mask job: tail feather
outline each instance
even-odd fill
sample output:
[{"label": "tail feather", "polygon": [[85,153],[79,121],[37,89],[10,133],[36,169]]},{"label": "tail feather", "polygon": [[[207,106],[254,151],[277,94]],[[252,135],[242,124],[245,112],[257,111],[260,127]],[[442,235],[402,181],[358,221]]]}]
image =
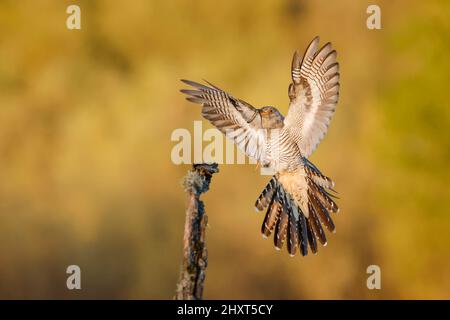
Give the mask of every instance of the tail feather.
[{"label": "tail feather", "polygon": [[330,178],[322,174],[320,170],[311,162],[308,159],[304,158],[304,162],[305,166],[304,167],[306,172],[316,184],[322,187],[325,187],[332,190],[335,184],[333,180]]},{"label": "tail feather", "polygon": [[308,240],[312,253],[315,254],[317,253],[317,244],[316,237],[314,233],[311,221],[311,219],[307,219],[307,226],[308,224],[307,231]]},{"label": "tail feather", "polygon": [[337,213],[339,209],[335,202],[333,200],[325,190],[324,188],[318,185],[309,177],[307,177],[308,186],[314,194],[319,200],[326,209],[334,213]]},{"label": "tail feather", "polygon": [[261,211],[268,206],[273,197],[277,184],[277,182],[275,176],[274,176],[267,185],[260,195],[256,201],[255,206],[257,210]]},{"label": "tail feather", "polygon": [[323,245],[327,244],[326,235],[322,223],[329,231],[334,232],[335,226],[330,216],[330,212],[337,212],[338,208],[333,199],[334,195],[330,194],[326,189],[330,189],[334,183],[328,178],[321,174],[319,170],[311,163],[308,160],[307,165],[308,169],[305,168],[307,187],[307,197],[305,210],[309,210],[305,214],[294,199],[291,194],[287,193],[283,186],[278,179],[278,175],[273,176],[258,198],[255,204],[256,209],[261,211],[267,208],[266,214],[261,227],[261,232],[264,237],[268,237],[274,232],[274,244],[276,249],[281,249],[286,241],[287,246],[287,250],[291,256],[295,255],[298,249],[302,256],[306,256],[308,252],[308,245],[312,253],[317,253],[318,249],[318,241]]},{"label": "tail feather", "polygon": [[[306,256],[308,252],[308,229],[307,220],[303,213],[299,212],[299,218],[297,222],[299,233],[299,245],[300,251],[303,256]],[[293,210],[300,210],[299,208],[295,206]]]},{"label": "tail feather", "polygon": [[286,210],[282,209],[281,212],[280,217],[277,223],[275,235],[274,233],[274,244],[277,249],[281,249],[282,248],[286,238],[288,225],[289,215]]},{"label": "tail feather", "polygon": [[298,216],[298,212],[293,209],[293,202],[290,196],[285,192],[285,203],[289,216],[288,226],[287,239],[287,248],[288,252],[291,256],[295,256],[297,248],[299,241],[299,236],[297,224]]},{"label": "tail feather", "polygon": [[327,240],[325,234],[318,216],[313,205],[310,202],[309,205],[310,218],[314,233],[322,245],[326,245],[327,244]]},{"label": "tail feather", "polygon": [[281,210],[279,219],[277,223],[276,230],[274,237],[274,244],[277,249],[281,249],[287,237],[289,221],[289,217],[292,213],[290,212],[290,208],[285,191],[281,188],[278,188],[278,199],[280,206]]},{"label": "tail feather", "polygon": [[308,193],[309,197],[309,200],[312,204],[317,214],[322,222],[330,232],[334,232],[335,230],[335,226],[328,211],[327,210],[317,198],[310,192]]},{"label": "tail feather", "polygon": [[295,256],[299,242],[299,236],[298,225],[293,216],[291,215],[289,218],[289,228],[287,245],[288,247],[288,251],[291,256]]},{"label": "tail feather", "polygon": [[274,192],[266,213],[266,215],[261,228],[262,235],[266,238],[270,236],[276,225],[280,215],[281,211],[281,207],[278,201],[278,194]]}]

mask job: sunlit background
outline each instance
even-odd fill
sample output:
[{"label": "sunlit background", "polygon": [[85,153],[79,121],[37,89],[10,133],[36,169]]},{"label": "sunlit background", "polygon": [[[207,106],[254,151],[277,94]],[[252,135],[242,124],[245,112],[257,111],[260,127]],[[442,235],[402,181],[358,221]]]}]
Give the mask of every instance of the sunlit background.
[{"label": "sunlit background", "polygon": [[[341,66],[341,99],[327,135],[311,159],[321,170],[336,181],[341,211],[335,218],[337,233],[329,235],[328,246],[319,248],[319,254],[292,258],[284,251],[275,251],[272,240],[263,240],[259,232],[263,214],[256,214],[252,205],[270,177],[261,176],[254,165],[222,165],[204,199],[209,220],[207,239],[209,258],[204,298],[341,299],[450,298],[450,169],[450,105],[448,95],[450,79],[450,1],[267,1],[228,0],[224,1],[6,1],[0,1],[0,298],[173,298],[182,256],[185,196],[180,182],[190,166],[173,164],[169,155],[175,143],[169,138],[175,128],[193,129],[193,120],[201,120],[199,107],[185,101],[180,92],[180,77],[199,81],[205,78],[258,107],[272,104],[287,113],[290,60],[295,49],[302,51],[315,35],[334,44]],[[66,266],[78,264],[82,271],[82,291],[69,291],[66,287]],[[382,275],[382,290],[366,289],[366,267],[379,264]],[[66,29],[66,7],[77,3],[81,9],[81,30]],[[381,6],[382,30],[368,30],[366,24],[368,4]]]}]

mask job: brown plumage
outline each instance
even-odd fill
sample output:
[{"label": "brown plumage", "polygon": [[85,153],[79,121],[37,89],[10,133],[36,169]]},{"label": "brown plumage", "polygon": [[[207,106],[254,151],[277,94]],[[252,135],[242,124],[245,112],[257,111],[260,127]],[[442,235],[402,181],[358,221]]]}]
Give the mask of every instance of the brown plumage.
[{"label": "brown plumage", "polygon": [[274,235],[274,244],[276,249],[281,249],[286,239],[289,219],[289,215],[286,209],[281,209],[281,211],[279,219],[278,219]]},{"label": "brown plumage", "polygon": [[331,232],[335,232],[335,226],[330,214],[338,211],[338,207],[332,199],[332,196],[322,187],[313,180],[314,176],[322,177],[321,172],[315,167],[314,172],[310,170],[306,171],[306,176],[308,200],[307,204],[308,212],[308,217],[306,217],[299,207],[279,182],[277,175],[273,177],[258,198],[255,204],[256,208],[261,211],[267,208],[266,214],[262,224],[261,230],[262,234],[265,238],[274,233],[274,244],[277,249],[281,249],[285,242],[287,242],[287,250],[291,256],[295,255],[298,247],[302,255],[306,255],[308,251],[308,243],[312,253],[317,253],[318,249],[318,241],[323,245],[327,245],[327,240],[323,225]]},{"label": "brown plumage", "polygon": [[306,49],[303,57],[296,51],[292,59],[291,70],[292,82],[288,86],[289,109],[285,118],[275,107],[267,106],[258,109],[243,100],[237,98],[207,81],[206,85],[187,80],[181,80],[192,88],[180,90],[187,95],[187,100],[202,105],[202,116],[234,142],[247,155],[263,166],[277,171],[255,202],[257,211],[267,210],[261,228],[262,235],[267,238],[273,233],[275,247],[280,250],[286,241],[288,253],[294,256],[298,250],[303,255],[308,254],[308,245],[313,253],[318,252],[318,242],[324,245],[328,244],[324,228],[334,233],[335,227],[331,215],[339,210],[334,198],[334,182],[307,159],[316,148],[327,132],[339,98],[340,82],[339,65],[336,59],[337,54],[329,42],[319,48],[319,38],[315,37]]},{"label": "brown plumage", "polygon": [[299,245],[299,234],[298,225],[296,220],[291,214],[289,217],[288,236],[287,243],[288,247],[287,248],[290,255],[293,256],[296,254],[297,249]]},{"label": "brown plumage", "polygon": [[278,194],[274,194],[270,203],[268,206],[267,212],[264,221],[263,220],[261,231],[264,237],[269,237],[274,229],[280,216],[281,212],[281,205],[279,202],[278,198]]}]

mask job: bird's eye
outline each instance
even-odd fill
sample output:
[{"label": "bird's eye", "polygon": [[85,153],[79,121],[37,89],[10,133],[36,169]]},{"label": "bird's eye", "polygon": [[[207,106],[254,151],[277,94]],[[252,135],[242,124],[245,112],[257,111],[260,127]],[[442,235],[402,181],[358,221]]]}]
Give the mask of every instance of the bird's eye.
[{"label": "bird's eye", "polygon": [[271,110],[270,108],[268,111],[269,114],[272,114],[273,112],[272,108]]}]

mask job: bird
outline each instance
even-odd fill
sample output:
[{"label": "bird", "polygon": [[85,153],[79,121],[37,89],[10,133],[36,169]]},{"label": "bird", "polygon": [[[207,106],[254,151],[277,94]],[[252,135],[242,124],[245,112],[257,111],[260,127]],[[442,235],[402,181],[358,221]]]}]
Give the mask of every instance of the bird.
[{"label": "bird", "polygon": [[203,84],[188,80],[180,80],[191,88],[179,90],[186,95],[187,100],[202,106],[201,115],[230,139],[248,156],[256,160],[261,166],[272,169],[275,173],[257,199],[255,205],[257,211],[266,211],[261,230],[263,237],[268,238],[273,232],[274,249],[281,250],[285,242],[289,254],[294,257],[298,251],[303,256],[308,255],[308,247],[314,255],[318,252],[318,244],[327,245],[327,239],[324,228],[335,234],[335,225],[331,215],[338,213],[339,209],[335,201],[337,194],[334,181],[325,175],[308,159],[325,135],[338,102],[340,87],[340,77],[337,53],[329,42],[319,48],[320,39],[317,35],[309,44],[302,57],[297,50],[292,57],[291,72],[292,82],[288,85],[289,107],[285,117],[274,106],[265,106],[258,109],[207,81]]}]

